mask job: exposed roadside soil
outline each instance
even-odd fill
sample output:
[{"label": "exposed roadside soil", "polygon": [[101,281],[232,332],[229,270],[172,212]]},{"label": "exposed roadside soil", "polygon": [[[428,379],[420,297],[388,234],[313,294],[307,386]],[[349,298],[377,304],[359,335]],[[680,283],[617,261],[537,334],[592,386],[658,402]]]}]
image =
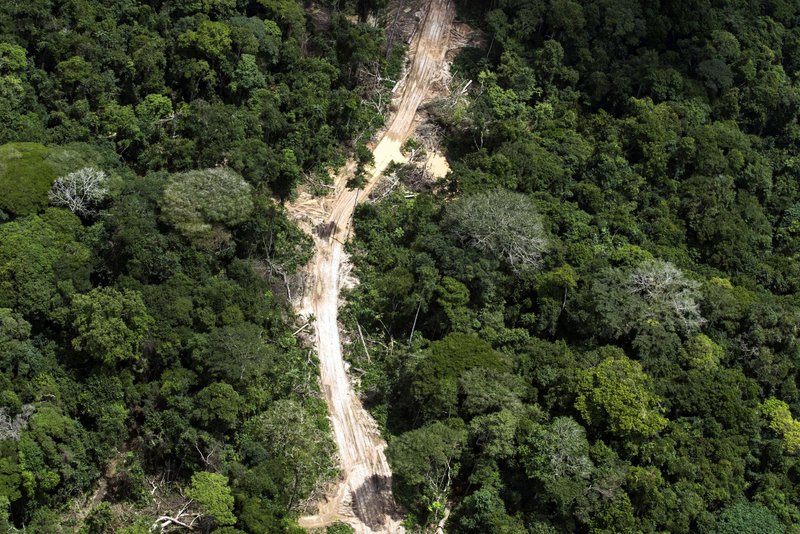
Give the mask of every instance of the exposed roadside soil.
[{"label": "exposed roadside soil", "polygon": [[390,162],[405,162],[400,149],[413,130],[419,106],[432,95],[432,88],[446,79],[448,71],[446,55],[448,51],[455,10],[450,0],[430,0],[420,17],[420,23],[409,48],[410,65],[404,79],[396,90],[394,99],[395,111],[373,151],[375,163],[368,173],[369,179],[362,190],[347,189],[345,185],[352,170],[352,165],[336,177],[334,194],[320,199],[302,197],[288,206],[290,214],[308,231],[317,224],[335,223],[329,235],[313,234],[316,254],[307,267],[307,288],[296,310],[303,317],[314,317],[315,342],[320,364],[321,382],[338,448],[342,477],[335,489],[319,507],[316,515],[300,518],[300,526],[307,528],[321,528],[340,520],[350,524],[359,534],[403,532],[400,513],[391,494],[391,471],[384,453],[386,445],[369,413],[364,409],[349,380],[343,357],[337,318],[340,288],[348,266],[343,244],[349,236],[352,215],[357,203],[366,198]]}]

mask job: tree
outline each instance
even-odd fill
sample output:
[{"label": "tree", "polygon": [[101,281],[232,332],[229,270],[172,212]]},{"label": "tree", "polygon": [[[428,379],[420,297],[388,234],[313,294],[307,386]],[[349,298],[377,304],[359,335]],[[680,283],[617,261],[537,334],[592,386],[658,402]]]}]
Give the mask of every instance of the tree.
[{"label": "tree", "polygon": [[719,516],[714,534],[782,534],[787,530],[781,525],[773,513],[763,505],[746,501],[740,501],[726,507]]},{"label": "tree", "polygon": [[194,47],[207,58],[218,64],[224,62],[231,47],[230,29],[225,23],[206,20],[199,24],[196,30],[189,30],[183,33],[179,36],[177,41],[180,46],[186,48]]},{"label": "tree", "polygon": [[232,525],[236,523],[236,518],[233,513],[234,503],[234,498],[228,485],[228,478],[220,474],[202,471],[192,474],[191,485],[186,491],[186,495],[197,504],[204,516],[210,519],[211,524],[219,526]]},{"label": "tree", "polygon": [[250,421],[247,426],[246,433],[249,439],[259,444],[271,460],[269,472],[275,482],[284,489],[282,496],[288,503],[290,509],[299,499],[305,499],[317,486],[330,478],[335,472],[331,459],[334,448],[328,429],[324,427],[296,400],[283,399],[276,402],[265,412]]},{"label": "tree", "polygon": [[604,421],[612,432],[625,436],[636,435],[651,437],[666,427],[668,422],[659,412],[658,404],[659,400],[649,389],[649,378],[638,362],[631,360],[617,347],[609,347],[599,352],[606,356],[602,361],[592,368],[582,372],[577,386],[577,395],[575,406],[589,424]]},{"label": "tree", "polygon": [[3,42],[5,43],[0,43],[0,72],[14,72],[22,70],[27,66],[27,61],[26,52],[24,48],[14,44]]},{"label": "tree", "polygon": [[627,290],[638,296],[649,305],[644,320],[653,320],[668,319],[677,324],[680,329],[687,332],[696,331],[704,322],[700,314],[698,301],[700,296],[699,290],[700,284],[687,278],[682,271],[669,262],[658,260],[652,260],[644,263],[631,272],[627,281]]},{"label": "tree", "polygon": [[690,367],[708,371],[713,370],[718,368],[724,355],[724,349],[718,344],[704,334],[697,334],[688,341],[685,348],[686,356],[686,360]]},{"label": "tree", "polygon": [[454,331],[463,332],[471,332],[473,328],[475,319],[474,315],[467,306],[470,298],[470,293],[468,288],[464,284],[449,276],[444,276],[437,288],[438,295],[437,302],[442,308],[450,324],[450,328]]},{"label": "tree", "polygon": [[133,290],[125,289],[121,291],[110,287],[98,287],[88,293],[75,295],[72,302],[73,324],[76,334],[72,342],[73,347],[111,367],[121,364],[141,361],[142,342],[154,324],[139,293]]},{"label": "tree", "polygon": [[94,207],[107,198],[109,191],[107,186],[108,176],[105,172],[87,167],[68,174],[55,180],[49,193],[50,202],[54,205],[68,208],[74,213],[84,216],[94,213]]},{"label": "tree", "polygon": [[449,490],[460,469],[459,459],[466,440],[466,430],[452,427],[438,421],[427,426],[407,432],[390,441],[387,453],[401,497],[419,513],[426,509],[433,515],[433,522],[437,521],[447,501]]},{"label": "tree", "polygon": [[36,410],[34,404],[26,404],[21,406],[20,412],[14,415],[13,419],[9,416],[8,409],[4,406],[0,407],[0,440],[13,440],[18,441],[22,432],[26,429],[30,418]]},{"label": "tree", "polygon": [[304,21],[305,17],[302,8],[292,0],[259,0],[259,3],[265,7],[271,15],[271,18],[275,20],[281,25],[288,37],[294,37],[299,43],[304,34]]},{"label": "tree", "polygon": [[770,428],[781,436],[784,440],[786,449],[789,454],[796,454],[800,449],[800,421],[794,419],[788,406],[785,402],[775,398],[770,398],[765,400],[761,408],[762,413],[767,421]]},{"label": "tree", "polygon": [[58,489],[88,488],[95,473],[95,467],[89,459],[90,453],[87,449],[87,436],[85,431],[77,421],[64,414],[61,409],[50,403],[40,403],[29,421],[28,431],[23,432],[18,443],[22,486],[25,494],[30,498],[41,503],[49,502]]},{"label": "tree", "polygon": [[248,322],[240,323],[213,329],[204,343],[196,348],[193,354],[197,369],[203,371],[207,377],[230,384],[238,391],[243,391],[254,384],[259,384],[260,393],[268,393],[272,396],[282,396],[291,386],[294,378],[289,371],[287,359],[280,349],[267,340],[268,330]]},{"label": "tree", "polygon": [[233,80],[230,84],[230,88],[234,92],[240,91],[246,93],[265,86],[266,80],[257,63],[255,56],[248,54],[243,54],[238,63],[234,72]]},{"label": "tree", "polygon": [[459,504],[453,515],[452,519],[448,521],[448,530],[472,534],[481,534],[489,532],[507,534],[524,534],[529,532],[519,517],[512,517],[507,513],[505,504],[500,496],[497,488],[484,486],[464,499]]},{"label": "tree", "polygon": [[326,534],[352,534],[355,532],[354,529],[345,523],[337,522],[332,525],[328,526],[326,530]]},{"label": "tree", "polygon": [[696,333],[705,322],[700,312],[700,283],[690,279],[679,269],[669,262],[652,258],[631,269],[608,269],[600,273],[593,282],[592,291],[596,308],[602,324],[607,326],[609,334],[615,337],[634,331],[640,333],[656,327],[686,336]]},{"label": "tree", "polygon": [[68,211],[50,207],[42,216],[25,217],[0,226],[0,305],[12,308],[29,318],[33,316],[44,317],[49,315],[58,320],[64,319],[59,314],[67,295],[76,288],[88,289],[88,273],[87,266],[90,260],[90,250],[75,240],[75,236],[81,225],[79,219]]},{"label": "tree", "polygon": [[238,415],[242,401],[238,393],[228,383],[214,382],[200,391],[197,395],[197,408],[192,415],[205,426],[215,431],[223,431],[232,427],[238,421]]},{"label": "tree", "polygon": [[517,416],[510,410],[504,409],[497,412],[475,416],[468,425],[470,440],[474,442],[476,451],[484,458],[493,461],[501,461],[510,459],[515,452],[514,439],[519,421]]},{"label": "tree", "polygon": [[164,219],[188,238],[199,241],[208,240],[215,242],[229,240],[230,236],[223,227],[235,226],[247,220],[253,210],[253,202],[251,196],[251,186],[239,175],[230,169],[222,168],[211,168],[172,175],[165,186],[161,202]]},{"label": "tree", "polygon": [[589,455],[589,445],[584,428],[570,417],[557,417],[549,425],[541,425],[531,422],[527,422],[521,425],[521,437],[519,447],[519,453],[527,476],[548,482],[558,481],[562,479],[588,479],[594,467]]},{"label": "tree", "polygon": [[456,412],[459,389],[459,379],[465,371],[476,368],[503,370],[505,366],[504,362],[488,343],[473,335],[458,333],[452,333],[442,339],[432,343],[428,351],[419,359],[411,373],[411,396],[417,404],[420,415],[426,420],[453,416]]},{"label": "tree", "polygon": [[519,376],[492,368],[476,367],[465,371],[459,377],[459,391],[462,398],[460,412],[466,418],[507,409],[518,413],[522,405],[522,400],[528,387],[524,379]]},{"label": "tree", "polygon": [[34,143],[14,143],[0,146],[0,190],[5,191],[0,197],[0,209],[15,215],[24,215],[35,213],[45,207],[47,202],[47,192],[50,188],[56,174],[54,168],[45,160],[50,151],[42,145]]},{"label": "tree", "polygon": [[539,215],[532,201],[524,195],[500,189],[469,195],[450,205],[447,210],[446,218],[454,235],[464,243],[486,254],[504,259],[515,272],[538,268],[548,247],[548,241]]}]

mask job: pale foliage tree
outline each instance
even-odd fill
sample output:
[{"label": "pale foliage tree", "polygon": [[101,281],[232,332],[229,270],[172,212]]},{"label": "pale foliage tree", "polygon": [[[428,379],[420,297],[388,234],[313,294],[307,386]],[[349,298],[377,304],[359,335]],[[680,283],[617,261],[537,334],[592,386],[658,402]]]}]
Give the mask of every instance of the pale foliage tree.
[{"label": "pale foliage tree", "polygon": [[19,414],[12,418],[7,412],[6,407],[0,407],[0,441],[5,440],[10,440],[19,441],[22,432],[28,427],[28,421],[35,411],[34,404],[24,404]]},{"label": "pale foliage tree", "polygon": [[184,235],[194,240],[226,241],[230,234],[223,228],[234,226],[243,222],[250,216],[254,208],[251,193],[252,188],[238,173],[226,168],[213,168],[180,173],[171,175],[165,187],[161,203],[162,217]]},{"label": "pale foliage tree", "polygon": [[589,457],[589,446],[584,428],[571,417],[556,417],[549,427],[549,434],[546,440],[550,471],[554,478],[569,477],[588,478],[594,466]]},{"label": "pale foliage tree", "polygon": [[667,320],[676,324],[679,330],[690,332],[698,330],[704,321],[701,315],[698,301],[700,297],[700,284],[686,277],[684,273],[670,262],[654,259],[645,262],[631,272],[628,277],[626,286],[628,291],[644,300],[647,305],[645,319],[663,321]]},{"label": "pale foliage tree", "polygon": [[84,216],[93,213],[95,206],[107,198],[109,191],[107,186],[109,177],[105,172],[90,167],[86,167],[68,174],[55,180],[49,193],[49,199],[52,205],[69,208],[73,213]]},{"label": "pale foliage tree", "polygon": [[534,423],[528,426],[521,432],[519,450],[522,465],[527,475],[545,481],[552,482],[567,478],[576,479],[588,479],[595,468],[589,456],[589,442],[587,441],[585,429],[571,417],[557,417],[548,425]]},{"label": "pale foliage tree", "polygon": [[540,268],[542,257],[547,250],[548,242],[542,221],[532,201],[524,195],[501,189],[497,189],[466,196],[450,206],[447,211],[447,219],[454,234],[463,242],[487,254],[503,258],[515,272]]}]

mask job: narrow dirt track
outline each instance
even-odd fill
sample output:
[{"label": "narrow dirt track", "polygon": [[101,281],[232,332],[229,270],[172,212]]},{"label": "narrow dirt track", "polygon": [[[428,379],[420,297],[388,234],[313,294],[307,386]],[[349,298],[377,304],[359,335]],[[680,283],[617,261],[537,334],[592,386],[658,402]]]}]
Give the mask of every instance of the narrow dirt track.
[{"label": "narrow dirt track", "polygon": [[290,214],[296,218],[337,224],[329,239],[314,235],[315,256],[307,267],[310,283],[297,310],[304,317],[315,316],[316,346],[320,362],[321,380],[339,453],[343,478],[336,490],[319,508],[317,515],[300,518],[300,525],[306,528],[320,528],[339,520],[349,523],[359,534],[403,532],[400,514],[391,494],[391,471],[384,453],[386,445],[369,413],[364,409],[349,380],[343,359],[337,320],[342,267],[347,261],[342,245],[349,235],[352,214],[358,201],[365,198],[390,163],[405,161],[399,149],[412,132],[418,108],[429,94],[432,83],[443,78],[448,71],[445,57],[455,10],[449,0],[430,0],[409,51],[410,67],[396,94],[396,111],[390,119],[388,127],[373,151],[375,162],[364,190],[350,190],[345,187],[347,176],[345,172],[337,177],[335,195],[324,199],[299,201],[288,206]]}]

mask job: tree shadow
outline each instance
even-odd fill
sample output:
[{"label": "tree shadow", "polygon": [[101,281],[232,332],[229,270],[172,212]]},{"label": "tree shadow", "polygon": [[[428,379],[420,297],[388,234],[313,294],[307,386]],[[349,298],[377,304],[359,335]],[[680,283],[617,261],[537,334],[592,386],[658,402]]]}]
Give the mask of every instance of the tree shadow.
[{"label": "tree shadow", "polygon": [[391,477],[376,475],[372,475],[362,485],[352,492],[353,511],[360,521],[373,530],[379,530],[385,526],[385,520],[387,515],[396,521],[403,517],[392,496],[392,490]]}]

